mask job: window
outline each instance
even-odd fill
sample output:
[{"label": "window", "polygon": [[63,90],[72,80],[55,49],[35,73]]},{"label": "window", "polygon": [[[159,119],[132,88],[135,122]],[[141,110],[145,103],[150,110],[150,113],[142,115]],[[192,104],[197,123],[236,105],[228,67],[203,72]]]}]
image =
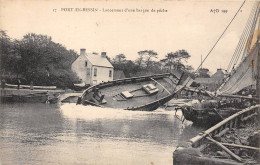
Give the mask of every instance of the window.
[{"label": "window", "polygon": [[112,70],[109,70],[109,77],[112,77]]},{"label": "window", "polygon": [[94,76],[97,76],[97,68],[94,68]]},{"label": "window", "polygon": [[85,61],[85,65],[87,68],[88,63],[89,62]]}]

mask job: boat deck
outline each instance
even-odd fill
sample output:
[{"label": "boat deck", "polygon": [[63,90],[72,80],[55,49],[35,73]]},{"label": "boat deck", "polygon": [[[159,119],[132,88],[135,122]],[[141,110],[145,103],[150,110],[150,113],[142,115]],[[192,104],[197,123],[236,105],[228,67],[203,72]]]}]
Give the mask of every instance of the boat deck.
[{"label": "boat deck", "polygon": [[[98,89],[102,96],[103,94],[106,101],[106,103],[104,104],[99,104],[107,107],[125,109],[144,105],[160,99],[162,98],[171,95],[167,92],[173,93],[174,91],[175,86],[171,82],[170,78],[165,77],[165,78],[160,79],[156,80],[158,83],[152,80],[148,81],[133,83],[117,85],[108,87],[102,89]],[[157,94],[148,95],[142,88],[142,86],[148,84],[153,84],[159,90]],[[124,100],[117,100],[115,96],[125,91],[127,91],[134,95],[134,97]],[[91,100],[93,97],[94,92],[90,92],[84,99]],[[135,97],[136,95],[141,96],[139,97]],[[142,96],[139,95],[144,95]]]}]

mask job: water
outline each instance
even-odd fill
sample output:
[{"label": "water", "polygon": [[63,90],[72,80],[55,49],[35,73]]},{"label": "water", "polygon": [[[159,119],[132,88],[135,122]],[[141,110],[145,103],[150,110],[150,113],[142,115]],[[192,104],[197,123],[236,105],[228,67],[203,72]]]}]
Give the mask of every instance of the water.
[{"label": "water", "polygon": [[[177,145],[181,144],[202,131],[202,129],[193,127],[191,123],[187,122],[182,123],[174,116],[176,111],[167,111],[163,109],[159,109],[153,112],[131,111],[113,109],[109,109],[71,104],[25,104],[0,104],[0,160],[0,164],[32,164],[36,165],[41,164],[125,164],[123,165],[132,164],[160,164],[164,165],[168,164],[172,164],[172,153]],[[181,111],[176,114],[181,118]]]}]

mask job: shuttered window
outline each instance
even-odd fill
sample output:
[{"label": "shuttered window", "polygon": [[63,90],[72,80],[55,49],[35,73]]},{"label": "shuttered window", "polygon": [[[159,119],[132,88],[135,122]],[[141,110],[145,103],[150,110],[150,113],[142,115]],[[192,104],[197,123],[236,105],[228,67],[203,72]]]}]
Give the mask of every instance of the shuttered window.
[{"label": "shuttered window", "polygon": [[97,68],[94,68],[94,76],[97,76]]}]

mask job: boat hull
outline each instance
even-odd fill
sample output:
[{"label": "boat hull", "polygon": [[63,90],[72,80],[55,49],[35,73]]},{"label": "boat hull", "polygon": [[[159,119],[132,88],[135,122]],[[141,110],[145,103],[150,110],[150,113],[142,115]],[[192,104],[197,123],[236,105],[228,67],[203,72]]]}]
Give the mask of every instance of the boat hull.
[{"label": "boat hull", "polygon": [[19,95],[14,95],[12,96],[12,100],[13,102],[17,102],[32,103],[44,103],[48,100],[48,96],[44,95],[34,96],[35,95],[30,96],[26,95],[27,96]]},{"label": "boat hull", "polygon": [[[125,79],[117,80],[110,82],[103,83],[93,86],[89,88],[84,91],[82,96],[78,98],[78,103],[85,105],[93,105],[103,107],[116,108],[130,110],[152,111],[156,109],[172,99],[175,95],[177,91],[181,90],[182,86],[177,86],[174,82],[178,81],[170,74],[162,74],[160,75],[148,76],[129,78]],[[147,85],[156,86],[157,89],[155,93],[147,94],[142,88]],[[93,97],[98,90],[105,97],[102,97],[106,100],[106,104],[93,99]],[[129,98],[123,98],[119,93],[126,92],[129,96]],[[120,95],[121,99],[118,99]]]},{"label": "boat hull", "polygon": [[217,110],[218,114],[214,111],[211,109],[198,110],[190,108],[183,108],[182,110],[183,116],[184,114],[185,119],[191,121],[196,125],[205,126],[203,125],[211,126],[223,120],[223,118],[226,118],[237,112],[241,110],[242,109],[237,109],[231,108],[221,109]]}]

